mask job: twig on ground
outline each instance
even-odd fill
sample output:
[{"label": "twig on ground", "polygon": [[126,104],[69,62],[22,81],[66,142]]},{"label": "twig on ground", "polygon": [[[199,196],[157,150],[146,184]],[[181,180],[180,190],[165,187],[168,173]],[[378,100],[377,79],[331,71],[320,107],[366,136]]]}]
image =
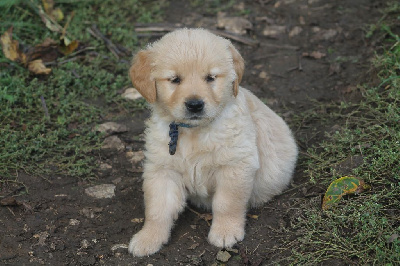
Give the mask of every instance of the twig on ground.
[{"label": "twig on ground", "polygon": [[262,43],[261,46],[263,46],[275,48],[280,49],[294,50],[298,50],[301,48],[297,46],[287,45],[282,45],[267,43]]},{"label": "twig on ground", "polygon": [[199,218],[205,220],[209,227],[210,226],[212,225],[208,222],[211,220],[212,220],[212,214],[206,213],[207,214],[202,214],[196,211],[191,208],[188,207],[189,210],[197,215]]},{"label": "twig on ground", "polygon": [[294,67],[288,69],[287,72],[290,72],[296,70],[303,71],[302,65],[302,61],[300,60],[302,60],[302,56],[300,54],[298,57],[298,66]]},{"label": "twig on ground", "polygon": [[15,213],[10,209],[12,208],[8,207],[7,208],[11,213],[14,217],[15,215]]},{"label": "twig on ground", "polygon": [[143,23],[137,24],[135,24],[135,31],[138,32],[167,32],[172,31],[181,27],[181,25],[179,24],[165,24],[153,23],[147,24]]},{"label": "twig on ground", "polygon": [[66,23],[63,28],[62,31],[61,39],[65,39],[65,36],[67,32],[67,29],[75,14],[75,12],[73,11],[68,18]]},{"label": "twig on ground", "polygon": [[252,57],[251,60],[262,60],[264,59],[276,57],[291,56],[296,55],[293,53],[273,53],[273,54],[257,55]]},{"label": "twig on ground", "polygon": [[44,97],[41,95],[40,97],[42,105],[43,108],[45,112],[45,116],[49,119],[50,119],[49,113],[47,107]]},{"label": "twig on ground", "polygon": [[128,51],[128,49],[124,48],[121,50],[125,50],[123,51],[121,51],[112,41],[103,35],[97,27],[98,26],[94,24],[89,28],[86,30],[93,36],[98,39],[103,41],[106,45],[107,47],[116,58],[119,59],[121,55],[126,55],[125,51]]},{"label": "twig on ground", "polygon": [[[82,55],[82,56],[69,57],[68,59],[61,61],[55,61],[44,63],[45,66],[55,65],[59,66],[69,62],[75,61],[79,59],[83,59],[86,58],[86,55]],[[93,51],[93,52],[88,53],[88,55],[92,55],[96,56],[100,55],[98,53]]]},{"label": "twig on ground", "polygon": [[259,45],[259,42],[260,41],[249,38],[240,36],[240,35],[235,34],[224,31],[218,30],[209,30],[215,34],[237,41],[250,46],[255,46]]},{"label": "twig on ground", "polygon": [[166,34],[163,32],[155,32],[153,33],[140,33],[136,34],[137,37],[142,38],[147,38],[154,37],[152,38],[158,37],[156,38],[164,36]]}]

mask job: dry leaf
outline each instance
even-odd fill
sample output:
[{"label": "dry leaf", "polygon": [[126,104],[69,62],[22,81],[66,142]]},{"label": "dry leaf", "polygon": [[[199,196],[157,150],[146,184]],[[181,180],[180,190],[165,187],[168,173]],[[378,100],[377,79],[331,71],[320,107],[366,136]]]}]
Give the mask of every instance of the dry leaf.
[{"label": "dry leaf", "polygon": [[21,202],[17,200],[14,197],[10,196],[12,197],[7,197],[0,200],[0,206],[17,206],[22,204]]},{"label": "dry leaf", "polygon": [[197,248],[200,244],[198,243],[196,243],[192,245],[187,249],[192,250],[193,250]]},{"label": "dry leaf", "polygon": [[52,0],[42,0],[43,7],[46,14],[50,16],[57,21],[59,21],[63,20],[64,16],[64,15],[60,8],[55,8],[54,10],[54,1]]},{"label": "dry leaf", "polygon": [[306,52],[305,52],[301,55],[304,57],[311,57],[316,59],[320,59],[326,56],[326,54],[324,53],[322,53],[318,51],[314,51],[310,53]]},{"label": "dry leaf", "polygon": [[272,25],[270,26],[266,26],[264,29],[262,34],[265,36],[272,38],[277,38],[286,31],[286,26]]},{"label": "dry leaf", "polygon": [[79,44],[80,43],[76,40],[69,42],[68,46],[67,44],[66,46],[65,42],[61,41],[61,44],[59,46],[59,50],[62,54],[67,55],[71,54],[74,50],[76,50]]},{"label": "dry leaf", "polygon": [[42,2],[45,12],[50,15],[53,9],[54,5],[54,1],[52,0],[42,0]]},{"label": "dry leaf", "polygon": [[248,217],[252,219],[258,220],[259,216],[257,215],[247,214],[247,218]]},{"label": "dry leaf", "polygon": [[246,34],[247,30],[251,30],[253,27],[252,23],[248,20],[244,18],[240,17],[225,17],[224,13],[219,12],[217,18],[217,27],[220,28],[225,29],[226,31],[241,35],[242,35]]},{"label": "dry leaf", "polygon": [[289,33],[289,37],[291,38],[296,36],[300,34],[303,30],[301,27],[297,26],[295,26]]},{"label": "dry leaf", "polygon": [[19,50],[19,45],[18,41],[12,39],[12,35],[13,27],[10,27],[1,37],[0,41],[2,45],[3,54],[4,54],[6,58],[10,59],[12,61],[20,62],[24,64],[26,63],[26,55]]},{"label": "dry leaf", "polygon": [[38,9],[39,15],[47,28],[54,32],[62,32],[63,28],[49,15],[45,12],[41,6],[38,6]]},{"label": "dry leaf", "polygon": [[212,214],[208,213],[204,214],[202,214],[201,213],[200,218],[206,221],[207,222],[212,220],[213,218]]},{"label": "dry leaf", "polygon": [[137,223],[142,223],[144,220],[144,218],[134,218],[130,220],[132,221],[130,222]]},{"label": "dry leaf", "polygon": [[29,71],[33,72],[35,74],[49,74],[51,71],[51,69],[46,67],[41,59],[39,59],[29,62],[28,67]]},{"label": "dry leaf", "polygon": [[41,59],[44,62],[51,62],[55,60],[56,60],[59,55],[58,51],[58,43],[50,38],[46,38],[41,44],[36,45],[27,53],[28,61],[32,61],[37,59]]}]

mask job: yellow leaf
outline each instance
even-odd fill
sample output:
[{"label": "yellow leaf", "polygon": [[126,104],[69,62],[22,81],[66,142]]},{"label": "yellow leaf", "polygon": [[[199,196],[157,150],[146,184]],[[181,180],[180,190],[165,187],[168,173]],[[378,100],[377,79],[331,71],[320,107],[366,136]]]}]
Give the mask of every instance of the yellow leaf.
[{"label": "yellow leaf", "polygon": [[46,74],[46,75],[50,73],[51,71],[51,69],[46,67],[41,59],[37,59],[39,60],[36,60],[29,62],[28,67],[29,71],[33,72],[35,74]]},{"label": "yellow leaf", "polygon": [[78,47],[79,43],[77,40],[75,40],[71,42],[67,45],[62,45],[64,44],[59,45],[59,51],[65,55],[69,55],[70,54]]},{"label": "yellow leaf", "polygon": [[18,41],[12,39],[12,35],[13,27],[11,27],[1,36],[0,40],[2,47],[3,52],[6,58],[7,58],[13,61],[22,62],[24,65],[26,62],[26,55],[19,50],[19,45]]},{"label": "yellow leaf", "polygon": [[130,222],[137,223],[142,223],[144,220],[144,218],[134,218],[130,220],[132,221]]},{"label": "yellow leaf", "polygon": [[66,46],[70,45],[71,41],[69,38],[64,35],[60,37],[60,41],[62,46]]},{"label": "yellow leaf", "polygon": [[64,15],[60,8],[58,8],[54,9],[51,13],[51,16],[57,20],[58,21],[62,21],[64,19]]},{"label": "yellow leaf", "polygon": [[53,10],[54,5],[54,1],[52,0],[42,0],[42,2],[44,9],[47,14],[51,15],[51,14]]},{"label": "yellow leaf", "polygon": [[247,218],[248,217],[252,219],[258,220],[259,216],[257,215],[247,214]]}]

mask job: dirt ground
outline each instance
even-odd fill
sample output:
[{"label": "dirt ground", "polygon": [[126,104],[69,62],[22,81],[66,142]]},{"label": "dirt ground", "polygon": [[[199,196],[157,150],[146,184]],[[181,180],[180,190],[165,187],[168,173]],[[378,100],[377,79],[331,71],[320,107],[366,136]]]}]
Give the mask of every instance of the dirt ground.
[{"label": "dirt ground", "polygon": [[[50,176],[46,178],[29,176],[19,173],[19,180],[28,186],[29,193],[19,197],[17,206],[0,207],[0,265],[44,264],[49,265],[208,265],[218,263],[217,256],[219,249],[206,242],[209,229],[206,212],[199,209],[185,210],[176,223],[169,243],[156,254],[146,258],[133,258],[121,244],[128,244],[130,239],[143,225],[144,212],[140,163],[132,166],[125,152],[140,151],[145,144],[138,137],[143,131],[146,112],[126,118],[127,132],[118,135],[124,142],[126,150],[116,151],[104,150],[100,155],[101,161],[113,167],[99,171],[99,179],[94,182],[83,182],[67,176]],[[270,107],[282,115],[290,124],[294,115],[310,108],[313,100],[325,102],[342,100],[357,96],[356,84],[365,79],[373,52],[373,43],[365,37],[365,26],[378,20],[380,16],[378,9],[383,6],[384,1],[365,0],[292,0],[252,1],[248,0],[230,9],[226,16],[235,16],[242,13],[254,26],[244,35],[260,42],[257,47],[234,42],[246,60],[246,72],[241,85],[251,90],[266,101]],[[308,184],[299,186],[307,180],[302,168],[298,166],[292,187],[260,209],[249,210],[245,239],[229,251],[231,257],[225,265],[269,265],[283,260],[291,254],[284,244],[297,237],[290,228],[290,221],[303,211],[296,206],[300,199],[318,200],[323,190]],[[165,22],[182,24],[188,27],[215,27],[217,19],[215,14],[200,6],[194,7],[187,1],[172,1],[166,13]],[[322,137],[324,131],[315,124],[304,124],[294,130],[299,146],[303,151]],[[98,184],[115,184],[115,197],[103,199],[97,199],[86,195],[85,189]],[[341,261],[332,261],[331,264],[340,265]],[[14,189],[24,189],[15,183]]]}]

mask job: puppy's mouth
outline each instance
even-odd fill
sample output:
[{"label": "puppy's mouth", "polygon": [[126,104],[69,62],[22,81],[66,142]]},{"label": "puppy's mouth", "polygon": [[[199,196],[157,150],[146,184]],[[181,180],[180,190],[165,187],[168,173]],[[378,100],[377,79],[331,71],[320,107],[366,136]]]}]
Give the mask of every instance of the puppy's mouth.
[{"label": "puppy's mouth", "polygon": [[192,115],[187,118],[190,120],[199,120],[203,119],[203,116],[196,115]]}]

